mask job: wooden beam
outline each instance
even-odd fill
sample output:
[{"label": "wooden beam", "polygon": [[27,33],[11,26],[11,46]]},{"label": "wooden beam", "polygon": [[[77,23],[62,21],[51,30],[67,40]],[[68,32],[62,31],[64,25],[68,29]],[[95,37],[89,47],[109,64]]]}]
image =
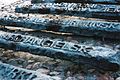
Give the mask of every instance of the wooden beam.
[{"label": "wooden beam", "polygon": [[16,12],[23,13],[33,13],[48,14],[59,14],[79,16],[90,18],[92,17],[93,18],[98,18],[109,19],[113,19],[120,20],[120,5],[100,4],[89,4],[73,3],[39,3],[39,4],[23,5],[25,4],[18,5],[15,10]]},{"label": "wooden beam", "polygon": [[119,52],[116,51],[109,48],[107,48],[99,46],[90,46],[81,44],[77,44],[70,42],[54,39],[44,38],[32,37],[32,36],[17,34],[11,33],[0,31],[0,47],[10,49],[19,51],[30,52],[32,54],[42,56],[40,55],[45,56],[58,59],[67,60],[74,62],[78,64],[84,64],[91,65],[96,68],[98,68],[109,71],[114,71],[119,69],[120,62],[119,57],[120,59],[120,55]]},{"label": "wooden beam", "polygon": [[102,37],[119,39],[120,37],[120,23],[118,22],[110,22],[99,20],[101,21],[95,20],[90,20],[84,19],[86,20],[74,19],[61,19],[63,18],[57,19],[46,18],[38,17],[28,17],[25,15],[18,16],[12,13],[13,14],[9,13],[5,14],[4,13],[2,14],[1,12],[0,19],[0,25],[7,26],[23,27],[26,28],[38,30],[45,30],[58,32],[71,33],[74,35],[78,35],[91,36],[95,36]]}]

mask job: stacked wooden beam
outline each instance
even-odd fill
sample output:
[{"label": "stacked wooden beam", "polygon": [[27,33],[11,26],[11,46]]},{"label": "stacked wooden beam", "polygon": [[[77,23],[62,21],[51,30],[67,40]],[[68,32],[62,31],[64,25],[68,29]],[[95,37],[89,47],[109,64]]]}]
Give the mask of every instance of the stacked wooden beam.
[{"label": "stacked wooden beam", "polygon": [[70,15],[79,16],[86,17],[91,18],[89,17],[99,18],[114,19],[119,19],[120,17],[120,5],[100,4],[90,4],[74,3],[38,3],[40,4],[36,4],[26,5],[22,4],[16,7],[16,12],[23,13],[36,13],[47,14],[51,13],[49,14],[61,14]]},{"label": "stacked wooden beam", "polygon": [[1,23],[0,24],[6,26],[11,25],[9,26],[21,27],[33,29],[40,30],[56,31],[58,32],[73,33],[74,35],[78,35],[93,36],[97,36],[101,37],[114,38],[119,39],[120,37],[120,23],[118,22],[110,22],[104,21],[88,20],[72,19],[56,19],[44,18],[40,17],[42,18],[34,17],[27,17],[27,15],[24,15],[18,16],[14,14],[8,13],[4,13],[0,15],[0,19]]},{"label": "stacked wooden beam", "polygon": [[21,51],[29,52],[35,55],[37,55],[48,56],[48,57],[60,59],[67,60],[74,62],[78,64],[84,64],[91,65],[95,67],[103,70],[114,71],[118,70],[119,68],[120,63],[119,56],[120,58],[120,53],[116,51],[109,48],[102,47],[98,46],[91,46],[79,44],[76,44],[71,42],[63,41],[55,39],[54,40],[50,39],[43,38],[39,38],[31,36],[18,34],[3,32],[4,31],[0,31],[0,47],[1,47],[14,50]]},{"label": "stacked wooden beam", "polygon": [[120,1],[118,0],[32,0],[32,3],[41,3],[39,2],[44,3],[58,3],[63,2],[76,3],[99,3],[112,4],[120,4]]}]

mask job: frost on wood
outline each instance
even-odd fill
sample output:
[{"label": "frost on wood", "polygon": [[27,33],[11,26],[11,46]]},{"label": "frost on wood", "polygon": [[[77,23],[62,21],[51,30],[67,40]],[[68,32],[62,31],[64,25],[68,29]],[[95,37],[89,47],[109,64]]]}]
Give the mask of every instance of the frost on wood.
[{"label": "frost on wood", "polygon": [[53,58],[67,60],[74,62],[78,64],[83,64],[92,65],[94,67],[105,70],[114,71],[119,69],[120,61],[120,53],[116,51],[109,48],[102,47],[98,46],[91,46],[79,44],[77,44],[70,42],[63,41],[55,39],[54,40],[50,39],[43,38],[39,38],[26,35],[17,34],[4,32],[0,31],[0,47],[11,49],[19,51],[23,51],[33,53],[31,54],[38,55],[47,56]]}]

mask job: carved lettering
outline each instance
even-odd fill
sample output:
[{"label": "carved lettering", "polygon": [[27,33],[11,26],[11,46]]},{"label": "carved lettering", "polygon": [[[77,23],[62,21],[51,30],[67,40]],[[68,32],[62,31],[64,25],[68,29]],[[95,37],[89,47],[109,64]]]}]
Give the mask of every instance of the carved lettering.
[{"label": "carved lettering", "polygon": [[53,45],[53,48],[62,49],[62,47],[66,44],[64,42],[58,41]]},{"label": "carved lettering", "polygon": [[10,35],[7,34],[3,35],[5,34],[1,35],[1,36],[5,36],[1,38],[5,38],[6,40],[15,41],[15,43],[17,39],[18,42],[28,43],[32,45],[34,45],[44,47],[48,47],[57,49],[61,49],[70,51],[74,51],[87,52],[91,50],[93,49],[88,47],[75,44],[66,42],[62,41],[64,42],[60,41],[58,41],[54,40],[56,41],[49,39],[40,39],[33,37],[29,37],[31,36],[27,37],[21,35],[17,35],[9,34]]},{"label": "carved lettering", "polygon": [[53,43],[53,41],[51,40],[44,40],[41,44],[42,47],[51,47]]}]

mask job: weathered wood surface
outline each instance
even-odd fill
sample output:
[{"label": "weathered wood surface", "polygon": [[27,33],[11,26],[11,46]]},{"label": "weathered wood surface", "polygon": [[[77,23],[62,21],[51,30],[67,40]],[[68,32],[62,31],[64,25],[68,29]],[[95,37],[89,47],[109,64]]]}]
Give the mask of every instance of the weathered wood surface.
[{"label": "weathered wood surface", "polygon": [[74,35],[78,35],[91,36],[97,36],[101,37],[112,38],[119,39],[120,37],[120,23],[118,22],[112,22],[102,21],[88,20],[72,19],[54,19],[38,17],[27,17],[27,15],[24,15],[18,16],[14,14],[8,13],[4,14],[4,13],[2,14],[1,12],[0,19],[0,25],[4,25],[5,26],[9,25],[10,26],[21,27],[33,29],[38,30],[44,30],[60,32],[71,33]]},{"label": "weathered wood surface", "polygon": [[120,1],[118,0],[32,0],[32,3],[42,3],[40,2],[47,3],[52,3],[50,2],[55,3],[55,2],[58,3],[64,2],[75,3],[99,3],[112,4],[120,4]]},{"label": "weathered wood surface", "polygon": [[120,53],[116,51],[109,48],[102,47],[98,46],[91,46],[79,44],[71,43],[73,42],[68,42],[56,39],[53,40],[48,38],[39,38],[26,35],[17,34],[0,31],[0,47],[1,47],[14,50],[21,51],[29,52],[35,55],[39,55],[46,56],[53,58],[67,60],[74,62],[78,64],[83,64],[92,65],[94,67],[105,70],[114,71],[118,70],[120,65]]},{"label": "weathered wood surface", "polygon": [[91,18],[90,17],[98,18],[113,19],[120,20],[120,5],[116,5],[104,4],[89,4],[73,3],[40,3],[38,4],[32,4],[28,5],[22,4],[17,6],[16,8],[16,12],[23,13],[36,13],[47,14],[51,13],[49,14],[62,14],[79,16],[87,17]]},{"label": "weathered wood surface", "polygon": [[4,63],[0,62],[0,79],[3,80],[56,80],[56,79],[51,77],[51,76],[46,75],[39,72],[25,69],[17,67]]}]

